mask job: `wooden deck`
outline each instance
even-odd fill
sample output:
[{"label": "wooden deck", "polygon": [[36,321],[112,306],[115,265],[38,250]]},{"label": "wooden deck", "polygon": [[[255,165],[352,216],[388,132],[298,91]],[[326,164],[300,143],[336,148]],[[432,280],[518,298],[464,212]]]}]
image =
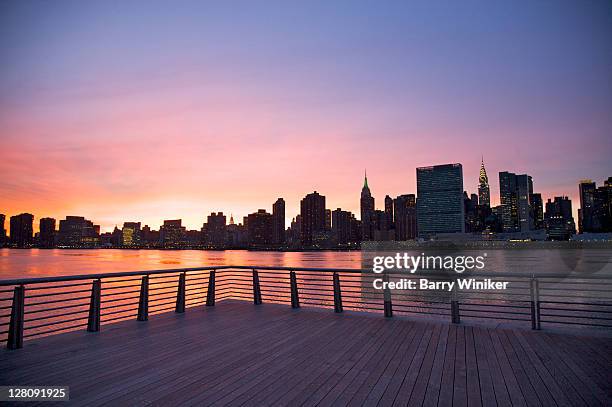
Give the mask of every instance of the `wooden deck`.
[{"label": "wooden deck", "polygon": [[70,405],[154,406],[188,405],[311,406],[346,405],[416,406],[425,405],[483,406],[538,405],[612,405],[612,340],[608,338],[577,336],[524,330],[498,329],[424,322],[347,312],[336,314],[328,310],[292,309],[285,306],[266,304],[256,306],[238,301],[224,301],[211,308],[192,308],[182,315],[171,313],[154,316],[147,322],[127,321],[103,327],[100,333],[74,332],[27,342],[22,350],[0,352],[0,384],[39,385],[70,385]]}]

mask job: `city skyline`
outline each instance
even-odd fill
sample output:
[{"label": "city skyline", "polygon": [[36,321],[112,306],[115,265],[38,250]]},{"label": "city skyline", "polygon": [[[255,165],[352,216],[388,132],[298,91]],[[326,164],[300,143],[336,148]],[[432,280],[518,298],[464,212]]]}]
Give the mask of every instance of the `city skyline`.
[{"label": "city skyline", "polygon": [[[152,228],[159,227],[168,219],[181,219],[185,228],[198,231],[211,215],[219,212],[225,214],[228,223],[231,216],[238,223],[245,217],[260,210],[265,210],[271,214],[275,204],[282,200],[285,223],[287,228],[300,212],[300,203],[308,193],[305,192],[298,198],[295,212],[285,211],[286,200],[280,191],[276,203],[271,199],[265,204],[260,207],[247,209],[244,214],[229,212],[224,208],[214,208],[200,218],[198,223],[192,225],[184,220],[193,218],[193,215],[177,214],[168,214],[160,213],[158,222],[148,222],[137,216],[126,219],[119,219],[116,223],[106,227],[95,217],[88,215],[83,215],[87,218],[92,219],[100,228],[100,233],[112,232],[116,227],[120,228],[124,223],[137,222]],[[395,194],[384,191],[379,194],[371,194],[375,203],[372,210],[385,210],[385,196],[401,196],[405,194],[412,194],[417,197],[417,188],[413,191],[406,191]],[[572,216],[577,220],[579,219],[578,212],[580,205],[580,192],[576,193],[575,200],[572,194],[562,193],[555,195],[548,195],[544,193],[539,193],[542,190],[538,187],[538,194],[544,201],[549,198],[562,197],[567,197],[575,203],[572,210]],[[60,219],[66,216],[83,216],[78,213],[69,214],[63,213],[56,215],[41,214],[31,211],[22,209],[12,213],[6,211],[2,212],[8,220],[12,216],[27,213],[34,214],[34,218],[39,220],[45,218]],[[493,183],[489,180],[487,185],[491,193],[488,206],[493,208],[502,204],[501,200],[499,184],[497,177],[493,177]],[[488,166],[482,157],[479,163],[479,176],[475,188],[471,189],[463,176],[463,189],[469,195],[478,195],[478,189],[483,168]],[[326,204],[326,208],[331,210],[340,209],[356,214],[361,221],[360,211],[362,203],[360,199],[356,198],[355,208],[337,206]],[[452,164],[434,164],[423,167],[415,168],[415,177],[419,170],[423,168],[451,165]],[[575,188],[579,191],[583,181],[591,181],[591,178],[586,177],[576,182]],[[38,222],[33,223],[33,233],[40,232]],[[596,184],[601,184],[608,178],[606,177],[601,180],[592,179]],[[365,186],[369,193],[369,188],[366,169]],[[330,197],[329,193],[322,192],[326,198]],[[500,175],[507,173],[503,170]],[[319,192],[313,189],[314,193]],[[289,205],[290,208],[296,205]],[[462,168],[462,164],[457,164]]]},{"label": "city skyline", "polygon": [[[0,209],[9,217],[24,211],[58,219],[67,214],[87,214],[107,231],[127,220],[159,225],[166,218],[181,217],[188,228],[198,228],[209,213],[221,210],[239,219],[281,196],[286,200],[287,223],[305,193],[316,190],[327,196],[327,206],[359,213],[359,189],[364,168],[368,168],[371,192],[381,209],[384,196],[417,193],[414,168],[453,162],[463,163],[464,190],[477,192],[480,160],[483,155],[491,181],[500,170],[530,175],[543,197],[566,196],[579,203],[578,182],[585,177],[602,182],[612,171],[608,152],[612,150],[612,95],[609,78],[612,15],[609,2],[525,3],[520,7],[502,2],[431,5],[415,2],[366,3],[344,7],[326,2],[262,7],[247,3],[233,6],[186,1],[177,6],[152,1],[146,8],[133,4],[78,4],[59,1],[34,7],[18,2],[0,3],[0,51],[4,57],[0,93]],[[499,204],[498,182],[491,182],[491,205]]]}]

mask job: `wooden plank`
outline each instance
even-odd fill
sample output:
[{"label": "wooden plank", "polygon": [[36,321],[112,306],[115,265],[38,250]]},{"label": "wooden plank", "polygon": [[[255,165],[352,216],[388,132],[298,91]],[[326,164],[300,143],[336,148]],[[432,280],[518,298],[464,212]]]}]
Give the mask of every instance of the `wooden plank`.
[{"label": "wooden plank", "polygon": [[[360,358],[348,369],[342,377],[316,405],[323,407],[331,405],[339,405],[346,404],[358,385],[351,386],[362,371],[369,368],[369,364],[375,362],[379,353],[394,342],[397,329],[400,324],[395,320],[386,320],[385,322],[390,325],[385,331],[383,339],[370,349],[370,351],[362,354]],[[346,401],[344,398],[345,393],[348,395]]]},{"label": "wooden plank", "polygon": [[551,399],[555,401],[558,406],[584,405],[584,401],[572,390],[560,386],[550,373],[531,346],[522,336],[519,331],[508,331],[508,337],[515,341],[518,346],[515,346],[516,353],[522,352],[528,359],[531,364],[546,387]]},{"label": "wooden plank", "polygon": [[467,396],[467,403],[469,406],[478,407],[482,406],[482,402],[480,386],[478,364],[476,354],[477,350],[475,345],[473,329],[472,327],[465,327],[465,353]]},{"label": "wooden plank", "polygon": [[393,359],[398,359],[398,351],[404,343],[411,325],[405,321],[396,320],[394,321],[400,329],[391,337],[392,341],[388,345],[380,349],[374,357],[370,359],[372,365],[363,369],[360,374],[351,384],[349,388],[336,400],[336,404],[344,405],[361,406],[383,374]]},{"label": "wooden plank", "polygon": [[[450,329],[448,336],[448,342],[445,355],[443,359],[443,372],[442,374],[439,395],[437,402],[437,406],[452,406],[453,402],[453,395],[455,383],[455,374],[454,370],[456,361],[455,357],[457,344],[457,335],[458,327],[454,324]],[[435,405],[432,403],[427,403],[426,401],[425,405]]]},{"label": "wooden plank", "polygon": [[[452,339],[453,343],[451,345],[454,349],[456,337],[456,327],[452,326],[453,334],[449,336],[450,325],[444,325],[441,332],[435,354],[433,360],[430,376],[425,384],[426,390],[423,405],[428,406],[434,406],[438,404],[438,398],[440,394],[443,373],[445,368],[445,359],[449,339]],[[453,385],[451,382],[450,388],[452,389]]]},{"label": "wooden plank", "polygon": [[543,337],[551,346],[556,346],[563,350],[566,355],[583,370],[586,374],[592,380],[610,396],[612,393],[612,370],[610,367],[612,363],[608,363],[600,357],[598,353],[594,352],[590,346],[585,344],[584,338],[575,337],[570,335],[550,335],[544,334]]},{"label": "wooden plank", "polygon": [[496,358],[505,383],[505,386],[509,395],[512,406],[526,406],[526,402],[504,349],[498,336],[494,330],[488,330],[489,335],[493,346],[493,351]]},{"label": "wooden plank", "polygon": [[604,391],[595,384],[585,373],[582,369],[578,366],[556,346],[551,346],[543,340],[541,335],[534,334],[530,335],[524,335],[531,344],[540,358],[545,364],[551,373],[564,388],[573,388],[589,406],[602,405],[612,405],[612,400],[608,398]]},{"label": "wooden plank", "polygon": [[436,353],[438,349],[438,343],[441,337],[441,333],[444,327],[448,326],[439,324],[435,326],[430,343],[425,354],[416,379],[415,384],[408,401],[408,406],[422,405],[431,373],[434,363]]},{"label": "wooden plank", "polygon": [[371,390],[367,397],[363,402],[363,405],[377,405],[380,401],[387,388],[403,363],[405,364],[409,364],[407,357],[410,348],[414,340],[415,335],[420,332],[413,323],[406,322],[409,326],[408,334],[402,338],[402,343],[395,357],[393,357],[384,372],[381,374],[379,379]]},{"label": "wooden plank", "polygon": [[427,327],[415,353],[398,390],[393,398],[393,406],[406,406],[409,401],[416,382],[426,353],[432,339],[434,333],[439,326],[432,324]]},{"label": "wooden plank", "polygon": [[[361,334],[355,336],[353,323],[342,321],[343,325],[332,329],[320,336],[319,340],[310,341],[306,346],[300,348],[292,354],[286,354],[281,363],[276,364],[273,368],[267,369],[251,381],[245,387],[217,401],[217,404],[231,403],[237,405],[268,405],[282,395],[281,391],[288,388],[305,374],[305,372],[340,350],[346,344],[345,339],[350,338],[356,341]],[[367,320],[363,322],[364,331],[368,330]]]},{"label": "wooden plank", "polygon": [[410,367],[412,366],[414,357],[421,343],[426,340],[427,335],[425,334],[428,330],[431,334],[430,325],[428,324],[416,324],[413,328],[415,333],[401,359],[401,361],[393,375],[384,377],[383,380],[387,383],[382,394],[379,398],[377,404],[385,406],[393,403],[407,373]]},{"label": "wooden plank", "polygon": [[609,339],[508,329],[490,329],[366,316],[355,313],[334,314],[328,310],[292,309],[286,306],[270,304],[258,306],[238,301],[224,301],[214,308],[191,308],[183,315],[169,313],[151,317],[150,322],[127,321],[103,327],[100,333],[73,332],[26,342],[26,347],[18,351],[0,351],[0,383],[38,384],[43,383],[70,383],[73,405],[215,405],[382,405],[510,405],[610,405],[611,373],[608,357],[611,348]]},{"label": "wooden plank", "polygon": [[488,356],[488,352],[485,347],[483,336],[483,330],[479,328],[475,328],[472,330],[474,339],[475,351],[479,377],[479,386],[481,390],[481,395],[482,405],[487,406],[497,405],[497,403],[493,381],[494,370],[491,368]]},{"label": "wooden plank", "polygon": [[454,385],[453,402],[453,406],[468,406],[467,389],[466,343],[465,331],[465,327],[457,327],[457,334],[455,356]]},{"label": "wooden plank", "polygon": [[356,355],[378,342],[382,336],[380,329],[380,325],[377,324],[378,329],[372,334],[363,338],[358,343],[350,352],[344,353],[344,357],[340,358],[335,358],[326,363],[323,363],[314,373],[312,378],[307,379],[304,384],[291,391],[291,395],[287,396],[288,399],[286,404],[279,405],[300,405],[304,403],[310,403],[315,397],[322,398],[329,390],[337,380],[341,377],[340,370],[345,368]]},{"label": "wooden plank", "polygon": [[524,397],[525,401],[528,406],[541,406],[542,404],[534,388],[530,382],[526,372],[521,363],[518,356],[511,345],[503,330],[499,330],[491,333],[496,336],[500,343],[511,367],[517,382]]},{"label": "wooden plank", "polygon": [[256,406],[267,405],[285,405],[314,380],[326,369],[334,365],[337,361],[342,359],[359,348],[361,344],[374,334],[381,327],[370,320],[364,322],[362,329],[357,332],[353,330],[347,335],[336,340],[333,344],[318,352],[311,354],[307,363],[301,364],[292,370],[288,369],[279,373],[278,379],[269,386],[264,388],[258,388],[256,395],[243,404],[245,406],[252,405]]}]

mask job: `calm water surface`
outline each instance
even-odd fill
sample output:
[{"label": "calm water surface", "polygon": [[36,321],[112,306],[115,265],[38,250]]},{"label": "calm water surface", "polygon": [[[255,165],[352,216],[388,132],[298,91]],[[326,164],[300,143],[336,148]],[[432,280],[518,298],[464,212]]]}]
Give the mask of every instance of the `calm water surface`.
[{"label": "calm water surface", "polygon": [[[361,268],[362,252],[354,251],[346,252],[328,251],[306,252],[274,252],[237,250],[217,251],[187,250],[67,250],[63,249],[47,250],[36,249],[0,249],[0,279],[100,273],[228,265],[281,266],[335,268]],[[536,274],[576,272],[581,273],[602,273],[612,276],[612,249],[566,250],[556,249],[529,249],[521,250],[493,249],[483,250],[487,255],[485,272],[532,273]]]},{"label": "calm water surface", "polygon": [[50,250],[0,249],[0,279],[101,273],[114,272],[180,268],[227,265],[292,266],[331,268],[359,268],[361,264],[361,253],[357,251],[343,252],[271,252],[238,250],[216,251],[188,250],[115,250],[111,249],[93,250],[70,250],[60,249]]}]

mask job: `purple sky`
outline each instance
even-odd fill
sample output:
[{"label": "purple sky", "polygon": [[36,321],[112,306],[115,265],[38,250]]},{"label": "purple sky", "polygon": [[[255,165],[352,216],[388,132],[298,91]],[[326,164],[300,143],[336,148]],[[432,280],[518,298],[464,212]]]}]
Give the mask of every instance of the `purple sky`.
[{"label": "purple sky", "polygon": [[498,203],[498,171],[532,174],[535,188],[546,199],[555,195],[570,195],[577,209],[577,182],[588,177],[600,183],[612,173],[612,3],[608,1],[557,1],[552,2],[502,1],[279,2],[61,1],[52,2],[6,1],[0,3],[0,175],[0,212],[9,215],[26,211],[42,216],[84,215],[108,230],[125,221],[141,220],[156,228],[163,219],[182,217],[189,228],[199,228],[209,212],[222,210],[239,218],[259,208],[269,209],[278,196],[286,198],[288,219],[298,212],[300,198],[314,189],[327,196],[327,207],[358,211],[363,172],[367,166],[371,189],[380,208],[385,194],[415,193],[415,166],[455,162],[463,163],[465,190],[475,193],[481,154],[485,157],[494,203]]}]

